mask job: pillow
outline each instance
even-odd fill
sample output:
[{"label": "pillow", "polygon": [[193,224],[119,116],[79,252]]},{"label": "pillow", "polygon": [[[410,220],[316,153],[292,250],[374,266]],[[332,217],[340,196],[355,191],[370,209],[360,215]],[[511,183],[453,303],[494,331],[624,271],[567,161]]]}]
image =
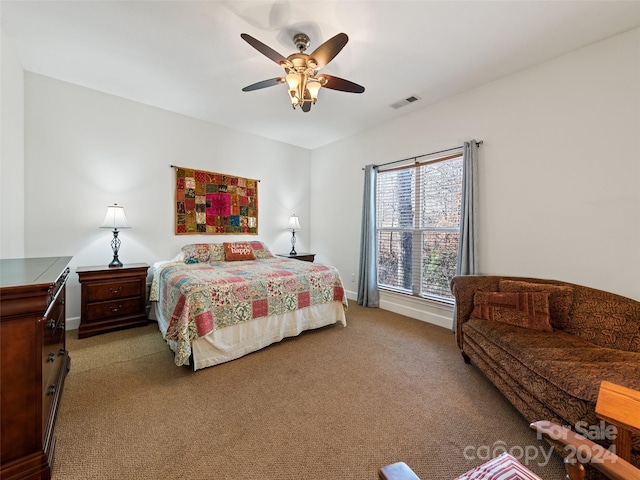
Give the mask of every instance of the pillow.
[{"label": "pillow", "polygon": [[573,301],[573,287],[569,286],[554,285],[510,280],[501,280],[498,287],[498,291],[503,292],[520,292],[524,291],[535,292],[545,291],[549,293],[549,304],[550,322],[553,328],[564,329],[568,322],[568,317]]},{"label": "pillow", "polygon": [[226,261],[231,261],[254,260],[256,259],[252,246],[249,242],[224,242],[223,244],[224,248]]},{"label": "pillow", "polygon": [[553,331],[550,322],[548,296],[548,292],[494,292],[476,291],[474,298],[474,309],[472,313],[473,317],[497,321],[525,328],[544,331]]},{"label": "pillow", "polygon": [[520,480],[542,480],[541,478],[524,466],[513,456],[506,452],[499,456],[469,471],[455,480],[470,480],[474,479],[493,480],[517,479]]},{"label": "pillow", "polygon": [[263,242],[257,241],[252,241],[248,243],[250,243],[254,254],[256,259],[260,259],[275,258],[268,248]]},{"label": "pillow", "polygon": [[220,262],[225,260],[225,252],[222,244],[190,244],[182,247],[182,251],[184,254],[184,262],[188,264],[197,263],[201,263]]}]

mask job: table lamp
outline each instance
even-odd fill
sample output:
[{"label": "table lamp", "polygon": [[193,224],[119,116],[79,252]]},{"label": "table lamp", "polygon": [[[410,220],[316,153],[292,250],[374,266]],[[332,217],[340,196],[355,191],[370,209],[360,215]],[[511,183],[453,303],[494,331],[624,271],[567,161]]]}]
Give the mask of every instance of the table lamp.
[{"label": "table lamp", "polygon": [[113,228],[113,238],[111,242],[111,246],[113,251],[113,259],[108,266],[110,268],[121,267],[123,266],[118,257],[121,242],[118,236],[118,229],[131,228],[127,222],[124,207],[115,204],[107,207],[107,212],[104,220],[100,228]]},{"label": "table lamp", "polygon": [[297,253],[295,249],[296,238],[295,235],[296,230],[300,230],[301,229],[299,221],[298,216],[294,214],[290,216],[287,228],[292,230],[292,234],[291,241],[292,248],[289,255],[296,255]]}]

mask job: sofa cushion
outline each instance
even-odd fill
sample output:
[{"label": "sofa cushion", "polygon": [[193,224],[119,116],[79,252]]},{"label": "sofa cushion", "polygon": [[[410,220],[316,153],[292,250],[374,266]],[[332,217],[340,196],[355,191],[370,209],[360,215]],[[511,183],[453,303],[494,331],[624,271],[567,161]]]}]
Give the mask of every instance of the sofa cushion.
[{"label": "sofa cushion", "polygon": [[502,292],[549,292],[549,309],[551,326],[555,329],[559,329],[563,330],[566,326],[573,301],[573,287],[567,286],[538,283],[510,280],[500,280],[498,290]]},{"label": "sofa cushion", "polygon": [[488,320],[493,320],[521,327],[545,331],[552,331],[549,315],[548,292],[494,292],[476,291],[474,298],[474,309],[471,316]]},{"label": "sofa cushion", "polygon": [[[511,325],[488,320],[471,318],[464,326],[464,333],[488,353],[491,349],[491,356],[515,377],[520,379],[524,387],[540,398],[545,398],[551,406],[556,403],[571,405],[577,399],[595,402],[601,381],[606,380],[635,389],[640,389],[640,353],[623,351],[599,346],[578,337],[561,331],[545,332],[520,329]],[[540,389],[545,389],[544,396]]]},{"label": "sofa cushion", "polygon": [[611,293],[589,288],[576,286],[574,294],[574,303],[571,314],[570,323],[564,331],[579,336],[592,343],[607,347],[630,351],[640,352],[640,302],[632,299],[619,296]]}]

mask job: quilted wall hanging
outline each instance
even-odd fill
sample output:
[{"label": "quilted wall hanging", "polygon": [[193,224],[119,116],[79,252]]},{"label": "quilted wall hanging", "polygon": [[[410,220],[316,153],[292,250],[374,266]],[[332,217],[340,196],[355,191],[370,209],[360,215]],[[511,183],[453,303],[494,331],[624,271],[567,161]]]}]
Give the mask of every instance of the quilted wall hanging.
[{"label": "quilted wall hanging", "polygon": [[223,174],[179,167],[174,166],[176,174],[175,203],[176,208],[175,217],[175,234],[258,234],[258,180],[250,179]]}]

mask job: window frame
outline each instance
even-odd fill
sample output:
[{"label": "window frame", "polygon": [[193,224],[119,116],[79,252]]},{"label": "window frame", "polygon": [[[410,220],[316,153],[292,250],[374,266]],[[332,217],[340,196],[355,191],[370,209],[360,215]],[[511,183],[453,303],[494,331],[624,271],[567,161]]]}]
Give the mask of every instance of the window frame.
[{"label": "window frame", "polygon": [[[422,182],[418,181],[421,175],[416,174],[412,195],[412,205],[414,206],[413,227],[379,227],[380,218],[376,212],[376,228],[377,258],[376,265],[378,269],[378,288],[383,291],[394,293],[449,306],[453,306],[455,302],[454,297],[443,297],[439,295],[421,293],[424,274],[423,259],[424,235],[430,232],[444,232],[457,234],[459,243],[460,227],[460,217],[457,227],[420,226],[421,221],[418,217],[422,211]],[[412,263],[411,290],[380,283],[380,234],[385,232],[398,233],[406,232],[412,234]],[[418,169],[426,165],[447,161],[463,157],[462,151],[457,153],[420,162],[415,159],[413,164],[399,166],[377,171],[378,175],[406,169]],[[462,185],[462,178],[463,174],[461,169],[460,176],[460,185]],[[456,246],[456,265],[458,260],[458,250]],[[378,201],[378,190],[376,190],[376,204]]]}]

